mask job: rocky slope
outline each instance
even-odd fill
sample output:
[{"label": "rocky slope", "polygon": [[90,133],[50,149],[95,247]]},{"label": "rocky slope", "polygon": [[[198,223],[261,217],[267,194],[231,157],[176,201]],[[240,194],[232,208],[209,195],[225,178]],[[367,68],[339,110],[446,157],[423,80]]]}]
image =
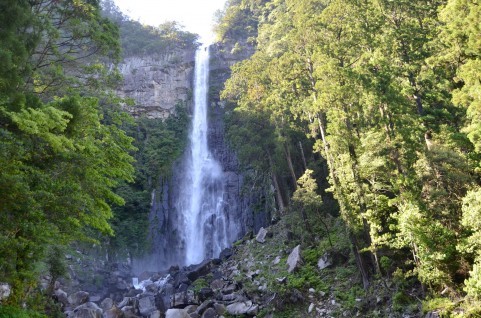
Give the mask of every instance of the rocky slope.
[{"label": "rocky slope", "polygon": [[[339,238],[342,231],[339,224],[332,224],[332,247],[328,242],[328,237],[317,238],[317,247],[313,248],[311,242],[302,242],[291,233],[284,221],[280,222],[266,229],[262,228],[255,237],[251,234],[247,235],[232,248],[224,251],[218,259],[206,260],[200,264],[180,268],[176,265],[163,272],[145,272],[138,278],[144,280],[137,286],[127,283],[128,287],[122,295],[114,293],[92,298],[85,292],[78,292],[68,296],[57,286],[58,301],[62,303],[69,317],[78,318],[90,317],[173,318],[280,317],[390,317],[394,318],[421,317],[420,304],[413,295],[396,293],[392,279],[374,280],[368,291],[362,289],[353,258],[346,242]],[[439,317],[434,311],[425,317]]]}]

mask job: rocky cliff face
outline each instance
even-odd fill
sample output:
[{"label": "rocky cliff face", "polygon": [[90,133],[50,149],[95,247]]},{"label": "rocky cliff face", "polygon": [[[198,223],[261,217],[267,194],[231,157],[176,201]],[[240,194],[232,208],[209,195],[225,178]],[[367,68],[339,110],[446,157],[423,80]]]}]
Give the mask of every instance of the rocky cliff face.
[{"label": "rocky cliff face", "polygon": [[[210,48],[211,54],[209,87],[209,126],[208,137],[209,147],[214,157],[222,166],[225,178],[225,192],[223,200],[225,204],[226,213],[231,218],[237,221],[238,227],[234,240],[239,238],[249,231],[256,231],[270,222],[270,209],[263,197],[265,193],[261,193],[250,191],[245,191],[243,184],[243,176],[234,150],[230,148],[225,137],[224,117],[227,110],[221,101],[219,96],[226,80],[230,74],[230,66],[252,54],[251,50],[247,49],[239,54],[231,54],[231,48],[220,44],[215,44]],[[161,178],[152,194],[152,206],[150,218],[151,230],[151,238],[154,243],[152,247],[152,255],[148,259],[137,262],[136,270],[157,270],[175,264],[182,264],[181,254],[183,243],[175,229],[175,225],[180,221],[174,207],[176,197],[181,191],[179,186],[184,175],[179,163],[173,170],[173,175],[169,178]]]},{"label": "rocky cliff face", "polygon": [[180,102],[186,102],[191,98],[195,51],[191,50],[178,50],[168,53],[144,56],[135,56],[126,58],[120,65],[119,69],[124,79],[124,82],[118,93],[122,97],[127,97],[133,99],[134,105],[127,108],[137,117],[143,115],[149,118],[166,118],[173,113],[176,105]]},{"label": "rocky cliff face", "polygon": [[271,216],[271,208],[265,199],[265,189],[259,192],[258,189],[247,189],[244,185],[244,173],[241,169],[234,150],[229,145],[225,137],[224,117],[228,110],[220,99],[220,92],[223,90],[225,81],[230,77],[230,67],[236,63],[247,58],[254,53],[254,47],[246,45],[244,45],[242,50],[234,52],[234,45],[217,43],[211,46],[210,81],[210,86],[209,97],[210,107],[209,146],[212,150],[214,157],[222,164],[226,178],[226,191],[227,195],[225,199],[228,206],[236,206],[236,211],[235,216],[241,227],[241,233],[242,235],[250,231],[256,232],[262,227],[269,224]]}]

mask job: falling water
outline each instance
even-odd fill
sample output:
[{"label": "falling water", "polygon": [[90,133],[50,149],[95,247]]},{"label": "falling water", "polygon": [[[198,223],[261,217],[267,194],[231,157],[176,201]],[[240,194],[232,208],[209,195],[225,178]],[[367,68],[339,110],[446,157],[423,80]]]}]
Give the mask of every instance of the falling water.
[{"label": "falling water", "polygon": [[213,157],[208,147],[208,121],[207,112],[208,106],[209,60],[209,47],[202,47],[196,52],[195,67],[194,98],[194,111],[190,136],[189,155],[184,164],[184,174],[182,189],[182,195],[178,198],[177,207],[177,212],[181,214],[183,221],[183,227],[180,234],[185,252],[185,264],[191,264],[199,263],[204,259],[218,256],[222,249],[228,246],[226,218],[224,214],[224,203],[223,199],[225,188],[223,172],[221,166]]}]

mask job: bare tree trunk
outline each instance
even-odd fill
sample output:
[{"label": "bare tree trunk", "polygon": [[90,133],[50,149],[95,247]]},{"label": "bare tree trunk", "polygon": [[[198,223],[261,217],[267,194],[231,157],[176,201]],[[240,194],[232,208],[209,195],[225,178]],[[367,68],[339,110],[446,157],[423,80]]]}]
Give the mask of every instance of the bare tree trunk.
[{"label": "bare tree trunk", "polygon": [[284,147],[286,158],[291,176],[293,184],[293,188],[294,190],[297,189],[297,178],[294,169],[293,165],[290,151],[288,146],[287,143],[284,143]]},{"label": "bare tree trunk", "polygon": [[356,235],[349,230],[349,238],[351,242],[352,249],[355,259],[357,265],[360,272],[363,284],[364,289],[367,290],[369,287],[369,276],[367,271],[363,260],[362,257],[359,252],[359,248],[357,240]]},{"label": "bare tree trunk", "polygon": [[299,142],[298,142],[302,158],[302,159],[304,170],[307,170],[307,164],[303,148],[302,143],[300,140]]},{"label": "bare tree trunk", "polygon": [[277,177],[275,172],[274,169],[273,161],[271,156],[268,152],[268,157],[271,170],[271,176],[273,184],[275,189],[278,206],[280,215],[283,215],[285,210],[285,206],[282,195],[280,186],[279,185]]}]

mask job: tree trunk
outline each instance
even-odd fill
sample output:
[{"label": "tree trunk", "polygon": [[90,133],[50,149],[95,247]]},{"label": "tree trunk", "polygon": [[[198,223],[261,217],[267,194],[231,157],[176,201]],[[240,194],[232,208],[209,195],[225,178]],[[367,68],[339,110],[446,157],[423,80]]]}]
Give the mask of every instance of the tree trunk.
[{"label": "tree trunk", "polygon": [[357,239],[355,235],[352,231],[348,230],[349,232],[349,238],[351,242],[351,245],[357,266],[360,272],[364,289],[367,290],[369,287],[369,278],[368,271],[366,270],[364,262],[361,255],[360,256],[359,249]]},{"label": "tree trunk", "polygon": [[307,164],[304,152],[302,145],[302,142],[300,141],[298,142],[302,158],[302,159],[304,170],[307,170]]},{"label": "tree trunk", "polygon": [[280,215],[283,215],[285,210],[285,206],[282,195],[281,191],[274,168],[273,161],[271,156],[268,152],[268,157],[271,170],[271,176],[273,184],[275,189],[278,206],[279,211]]},{"label": "tree trunk", "polygon": [[294,169],[293,165],[290,151],[288,146],[287,143],[284,143],[284,147],[286,158],[291,176],[293,184],[293,188],[294,190],[297,189],[297,178]]}]

